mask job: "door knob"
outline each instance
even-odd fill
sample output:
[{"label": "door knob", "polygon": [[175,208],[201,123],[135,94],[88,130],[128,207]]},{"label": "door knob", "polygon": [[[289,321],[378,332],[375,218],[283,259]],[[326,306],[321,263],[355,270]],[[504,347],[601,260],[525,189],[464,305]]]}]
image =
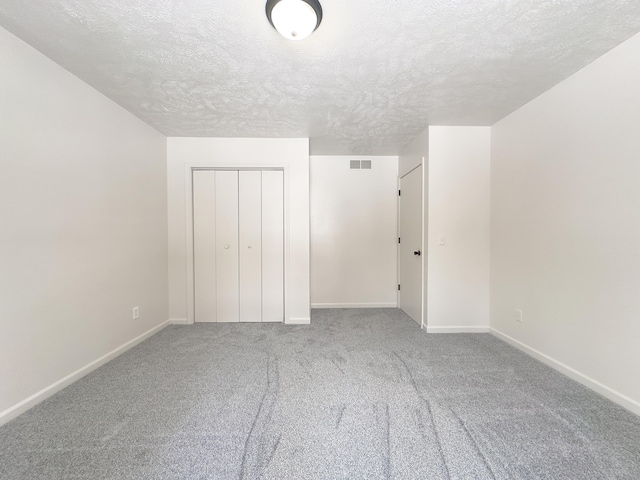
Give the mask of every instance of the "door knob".
[{"label": "door knob", "polygon": [[421,255],[421,251],[414,251],[414,255],[419,256]]}]

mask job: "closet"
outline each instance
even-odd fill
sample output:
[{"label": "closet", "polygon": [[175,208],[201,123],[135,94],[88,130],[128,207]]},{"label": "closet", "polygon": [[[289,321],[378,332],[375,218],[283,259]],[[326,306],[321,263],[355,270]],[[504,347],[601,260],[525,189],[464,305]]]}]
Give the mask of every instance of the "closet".
[{"label": "closet", "polygon": [[194,301],[195,322],[282,322],[284,318],[284,176],[282,170],[193,170]]}]

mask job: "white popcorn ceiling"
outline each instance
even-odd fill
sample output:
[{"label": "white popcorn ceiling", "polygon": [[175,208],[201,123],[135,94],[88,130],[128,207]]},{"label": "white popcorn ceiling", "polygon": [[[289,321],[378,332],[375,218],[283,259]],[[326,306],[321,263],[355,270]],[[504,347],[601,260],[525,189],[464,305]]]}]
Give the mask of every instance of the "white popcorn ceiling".
[{"label": "white popcorn ceiling", "polygon": [[325,16],[319,29],[308,39],[298,42],[287,41],[274,31],[264,13],[265,0],[0,0],[0,24],[167,136],[258,137],[310,137],[312,154],[397,154],[428,125],[491,125],[640,30],[640,1],[601,0],[321,0]]}]

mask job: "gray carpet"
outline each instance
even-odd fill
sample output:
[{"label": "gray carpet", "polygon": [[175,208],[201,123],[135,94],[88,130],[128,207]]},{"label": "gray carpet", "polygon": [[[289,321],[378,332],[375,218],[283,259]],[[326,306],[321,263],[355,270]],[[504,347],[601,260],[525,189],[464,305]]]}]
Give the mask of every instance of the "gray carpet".
[{"label": "gray carpet", "polygon": [[0,479],[255,479],[487,479],[607,479],[611,478],[640,479],[640,418],[630,413],[487,334],[428,335],[398,310],[314,310],[311,326],[205,324],[170,327],[71,386],[0,429]]}]

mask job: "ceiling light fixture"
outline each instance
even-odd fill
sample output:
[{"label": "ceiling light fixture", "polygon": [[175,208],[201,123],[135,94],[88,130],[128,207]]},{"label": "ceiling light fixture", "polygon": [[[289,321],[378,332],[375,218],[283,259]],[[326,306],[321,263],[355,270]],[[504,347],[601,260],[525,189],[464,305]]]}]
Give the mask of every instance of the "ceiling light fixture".
[{"label": "ceiling light fixture", "polygon": [[321,22],[322,18],[322,9],[318,0],[268,0],[266,4],[266,14],[269,21],[276,30],[287,39],[294,40],[301,40],[307,37],[317,29]]}]

